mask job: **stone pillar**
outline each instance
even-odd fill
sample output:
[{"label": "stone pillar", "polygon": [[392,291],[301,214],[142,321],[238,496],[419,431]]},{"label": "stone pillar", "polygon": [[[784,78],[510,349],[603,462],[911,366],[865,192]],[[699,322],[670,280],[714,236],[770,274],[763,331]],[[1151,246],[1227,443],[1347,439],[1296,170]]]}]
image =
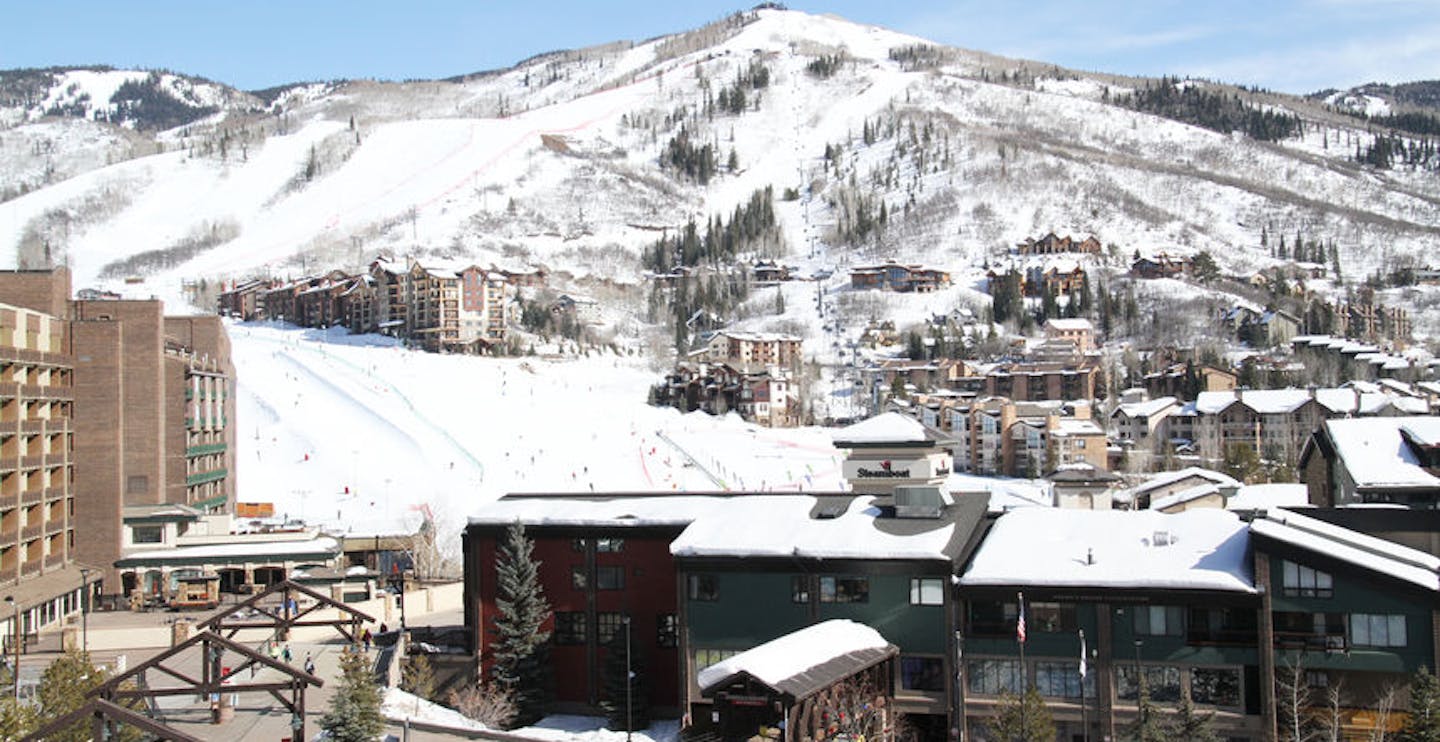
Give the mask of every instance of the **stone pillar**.
[{"label": "stone pillar", "polygon": [[178,619],[172,624],[171,631],[171,647],[177,646],[190,638],[191,634],[191,622],[187,619]]},{"label": "stone pillar", "polygon": [[1112,605],[1105,603],[1096,603],[1095,608],[1096,612],[1095,665],[1091,672],[1095,673],[1096,704],[1095,717],[1100,726],[1102,739],[1116,739],[1116,729],[1114,711],[1116,689],[1114,685],[1113,658],[1114,651]]}]

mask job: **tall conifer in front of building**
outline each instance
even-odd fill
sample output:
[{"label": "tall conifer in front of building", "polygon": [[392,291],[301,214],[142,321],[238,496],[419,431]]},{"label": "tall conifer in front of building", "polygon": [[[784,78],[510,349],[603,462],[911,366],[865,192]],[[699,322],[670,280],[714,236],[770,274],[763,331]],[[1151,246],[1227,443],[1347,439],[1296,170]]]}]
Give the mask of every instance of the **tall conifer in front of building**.
[{"label": "tall conifer in front of building", "polygon": [[496,636],[493,680],[510,691],[517,707],[516,726],[528,726],[543,717],[552,685],[548,646],[550,631],[543,629],[551,617],[551,610],[539,583],[537,562],[532,557],[533,543],[525,537],[523,527],[517,522],[509,527],[497,560],[497,615],[494,630]]}]

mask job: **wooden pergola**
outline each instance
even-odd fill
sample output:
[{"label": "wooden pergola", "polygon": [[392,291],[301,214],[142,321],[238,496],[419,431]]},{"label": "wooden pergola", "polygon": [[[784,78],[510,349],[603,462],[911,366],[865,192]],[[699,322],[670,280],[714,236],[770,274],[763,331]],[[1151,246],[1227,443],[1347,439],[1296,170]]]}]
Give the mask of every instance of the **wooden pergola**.
[{"label": "wooden pergola", "polygon": [[99,698],[93,698],[79,708],[45,725],[33,732],[20,738],[21,742],[42,742],[87,717],[92,719],[91,739],[97,742],[114,739],[120,727],[131,727],[146,733],[156,739],[177,742],[202,742],[199,738],[183,733],[112,702]]},{"label": "wooden pergola", "polygon": [[[198,624],[197,629],[206,630],[232,638],[240,631],[250,629],[269,630],[276,639],[286,640],[292,628],[324,626],[332,627],[351,643],[359,641],[361,623],[375,621],[373,617],[350,606],[290,580],[284,580]],[[314,613],[327,608],[335,608],[341,615],[332,619],[313,617]],[[311,599],[313,603],[301,609],[297,600],[301,596]]]},{"label": "wooden pergola", "polygon": [[[292,714],[293,724],[303,740],[306,688],[324,685],[320,678],[211,631],[202,631],[184,642],[110,679],[90,692],[100,700],[113,706],[129,701],[142,700],[153,717],[157,712],[155,700],[162,697],[193,696],[221,700],[224,694],[267,692]],[[254,681],[255,672],[263,668],[273,669],[281,673],[282,678]],[[159,686],[151,684],[151,672],[177,682]],[[197,650],[200,669],[198,676],[191,670]],[[181,667],[181,661],[188,658],[190,662]],[[247,679],[244,670],[251,670]]]}]

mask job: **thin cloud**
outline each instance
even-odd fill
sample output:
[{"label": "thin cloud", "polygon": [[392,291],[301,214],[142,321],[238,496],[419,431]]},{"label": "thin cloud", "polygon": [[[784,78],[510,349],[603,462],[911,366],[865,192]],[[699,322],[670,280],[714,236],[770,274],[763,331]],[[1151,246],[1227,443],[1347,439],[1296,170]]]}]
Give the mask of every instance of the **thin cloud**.
[{"label": "thin cloud", "polygon": [[1336,45],[1317,44],[1194,64],[1197,74],[1224,81],[1252,84],[1292,93],[1306,93],[1332,87],[1342,88],[1374,81],[1399,82],[1440,78],[1440,25],[1429,25],[1398,36],[1372,37],[1353,39]]}]

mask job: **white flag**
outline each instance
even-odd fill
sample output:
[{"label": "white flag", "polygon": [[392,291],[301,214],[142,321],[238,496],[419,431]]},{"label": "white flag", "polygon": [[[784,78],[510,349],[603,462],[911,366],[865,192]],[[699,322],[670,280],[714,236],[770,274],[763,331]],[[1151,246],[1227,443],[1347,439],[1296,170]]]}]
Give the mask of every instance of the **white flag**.
[{"label": "white flag", "polygon": [[1079,675],[1082,681],[1086,678],[1087,672],[1087,656],[1086,644],[1083,629],[1079,630],[1080,645],[1081,645],[1079,668]]}]

